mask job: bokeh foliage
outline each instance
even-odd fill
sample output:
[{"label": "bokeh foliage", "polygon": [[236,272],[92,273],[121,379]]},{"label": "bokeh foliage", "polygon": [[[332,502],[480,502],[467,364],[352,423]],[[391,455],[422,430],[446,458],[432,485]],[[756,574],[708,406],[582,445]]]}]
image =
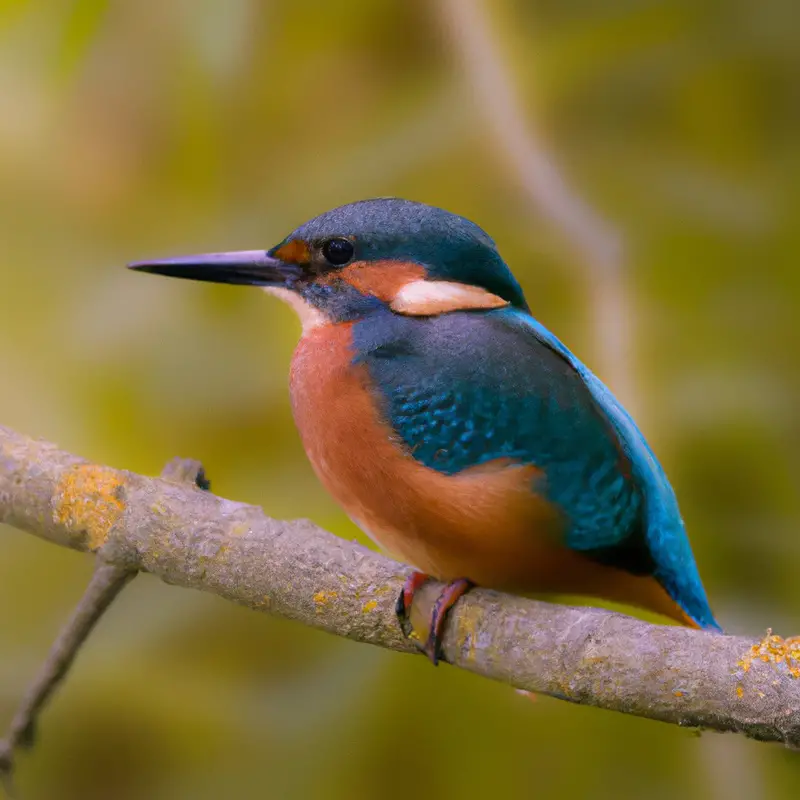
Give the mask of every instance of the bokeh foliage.
[{"label": "bokeh foliage", "polygon": [[[432,3],[419,0],[102,2],[97,0],[0,1],[0,376],[0,422],[111,465],[154,473],[174,454],[201,457],[221,495],[260,504],[275,516],[307,516],[343,537],[363,538],[316,483],[290,420],[285,374],[299,328],[290,311],[256,292],[167,281],[125,272],[124,262],[152,255],[270,246],[304,219],[337,204],[366,196],[395,194],[440,205],[474,219],[492,234],[522,281],[535,313],[591,364],[596,357],[581,269],[560,234],[534,215],[501,161],[443,35]],[[574,187],[621,230],[626,241],[634,371],[642,423],[674,480],[706,583],[723,624],[737,632],[798,634],[800,367],[798,232],[800,175],[797,8],[793,0],[617,0],[507,0],[490,4],[527,108]],[[729,737],[712,737],[540,698],[532,706],[504,688],[414,659],[371,650],[144,578],[137,579],[104,622],[44,721],[39,748],[21,763],[19,780],[28,798],[311,798],[434,797],[788,797],[799,776],[797,755]],[[10,719],[15,702],[90,574],[89,560],[5,528],[0,533],[0,720]]]}]

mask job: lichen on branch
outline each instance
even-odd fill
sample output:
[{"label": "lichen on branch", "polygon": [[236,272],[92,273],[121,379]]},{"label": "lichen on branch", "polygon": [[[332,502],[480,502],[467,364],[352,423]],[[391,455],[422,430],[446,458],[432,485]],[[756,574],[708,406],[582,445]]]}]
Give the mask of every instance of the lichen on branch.
[{"label": "lichen on branch", "polygon": [[[148,571],[170,584],[208,591],[255,610],[278,614],[350,639],[406,653],[418,652],[416,642],[403,636],[395,616],[395,602],[409,568],[351,542],[344,541],[304,520],[276,521],[257,508],[217,497],[191,483],[144,476],[93,464],[0,426],[0,520],[54,543],[90,553],[120,569]],[[743,734],[800,748],[800,642],[769,634],[756,640],[668,626],[655,625],[605,610],[549,604],[477,588],[460,600],[449,618],[443,644],[445,662],[523,690],[676,724]],[[415,601],[423,612],[438,590],[436,584],[424,587]]]}]

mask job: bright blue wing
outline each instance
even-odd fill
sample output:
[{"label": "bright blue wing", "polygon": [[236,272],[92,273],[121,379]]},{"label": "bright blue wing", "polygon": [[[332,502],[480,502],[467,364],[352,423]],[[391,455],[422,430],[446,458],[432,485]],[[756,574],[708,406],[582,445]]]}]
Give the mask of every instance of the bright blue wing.
[{"label": "bright blue wing", "polygon": [[605,385],[555,336],[536,320],[523,312],[515,312],[531,329],[537,338],[562,356],[582,378],[593,397],[614,427],[620,442],[632,465],[634,480],[642,487],[644,498],[644,531],[648,547],[654,558],[656,566],[654,573],[673,599],[680,603],[689,616],[703,627],[720,630],[709,605],[693,555],[674,491],[664,471],[643,435],[628,413]]},{"label": "bright blue wing", "polygon": [[378,314],[353,326],[356,359],[366,364],[385,401],[387,418],[417,460],[447,475],[503,456],[539,467],[546,477],[536,489],[563,510],[567,522],[566,545],[597,559],[639,574],[653,574],[689,615],[704,627],[717,627],[705,597],[672,488],[641,433],[610,391],[554,336],[525,312],[506,309],[486,313],[460,312],[424,319]]}]

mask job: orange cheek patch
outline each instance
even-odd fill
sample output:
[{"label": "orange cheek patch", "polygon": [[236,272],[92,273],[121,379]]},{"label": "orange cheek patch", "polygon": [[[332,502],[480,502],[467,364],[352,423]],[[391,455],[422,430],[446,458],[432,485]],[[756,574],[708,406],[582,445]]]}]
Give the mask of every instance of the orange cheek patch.
[{"label": "orange cheek patch", "polygon": [[371,262],[357,262],[321,278],[322,283],[333,278],[343,280],[365,295],[372,295],[389,304],[393,312],[409,316],[430,316],[458,310],[499,308],[508,305],[508,301],[480,287],[455,282],[428,280],[426,268],[416,263],[384,260]]},{"label": "orange cheek patch", "polygon": [[279,249],[274,252],[273,256],[286,263],[301,264],[306,264],[310,262],[311,258],[310,250],[305,242],[299,239],[294,239],[281,246]]},{"label": "orange cheek patch", "polygon": [[363,294],[372,295],[388,303],[392,302],[396,296],[406,284],[424,279],[426,275],[424,267],[414,263],[385,260],[370,262],[356,262],[339,271],[336,275],[351,285]]}]

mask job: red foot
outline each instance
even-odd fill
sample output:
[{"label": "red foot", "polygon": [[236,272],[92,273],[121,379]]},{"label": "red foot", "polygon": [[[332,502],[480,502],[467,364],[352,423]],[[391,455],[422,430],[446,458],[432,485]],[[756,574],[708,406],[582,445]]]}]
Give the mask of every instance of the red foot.
[{"label": "red foot", "polygon": [[405,582],[401,593],[397,600],[396,611],[403,632],[406,637],[410,635],[412,630],[409,617],[415,593],[431,576],[418,571],[414,571],[408,577]]},{"label": "red foot", "polygon": [[[441,657],[441,649],[445,623],[448,612],[454,606],[458,599],[474,585],[470,580],[463,578],[449,583],[436,600],[432,610],[428,636],[423,651],[436,666]],[[426,574],[414,571],[407,578],[396,605],[396,611],[402,631],[408,637],[412,631],[409,616],[415,593],[430,578]]]}]

